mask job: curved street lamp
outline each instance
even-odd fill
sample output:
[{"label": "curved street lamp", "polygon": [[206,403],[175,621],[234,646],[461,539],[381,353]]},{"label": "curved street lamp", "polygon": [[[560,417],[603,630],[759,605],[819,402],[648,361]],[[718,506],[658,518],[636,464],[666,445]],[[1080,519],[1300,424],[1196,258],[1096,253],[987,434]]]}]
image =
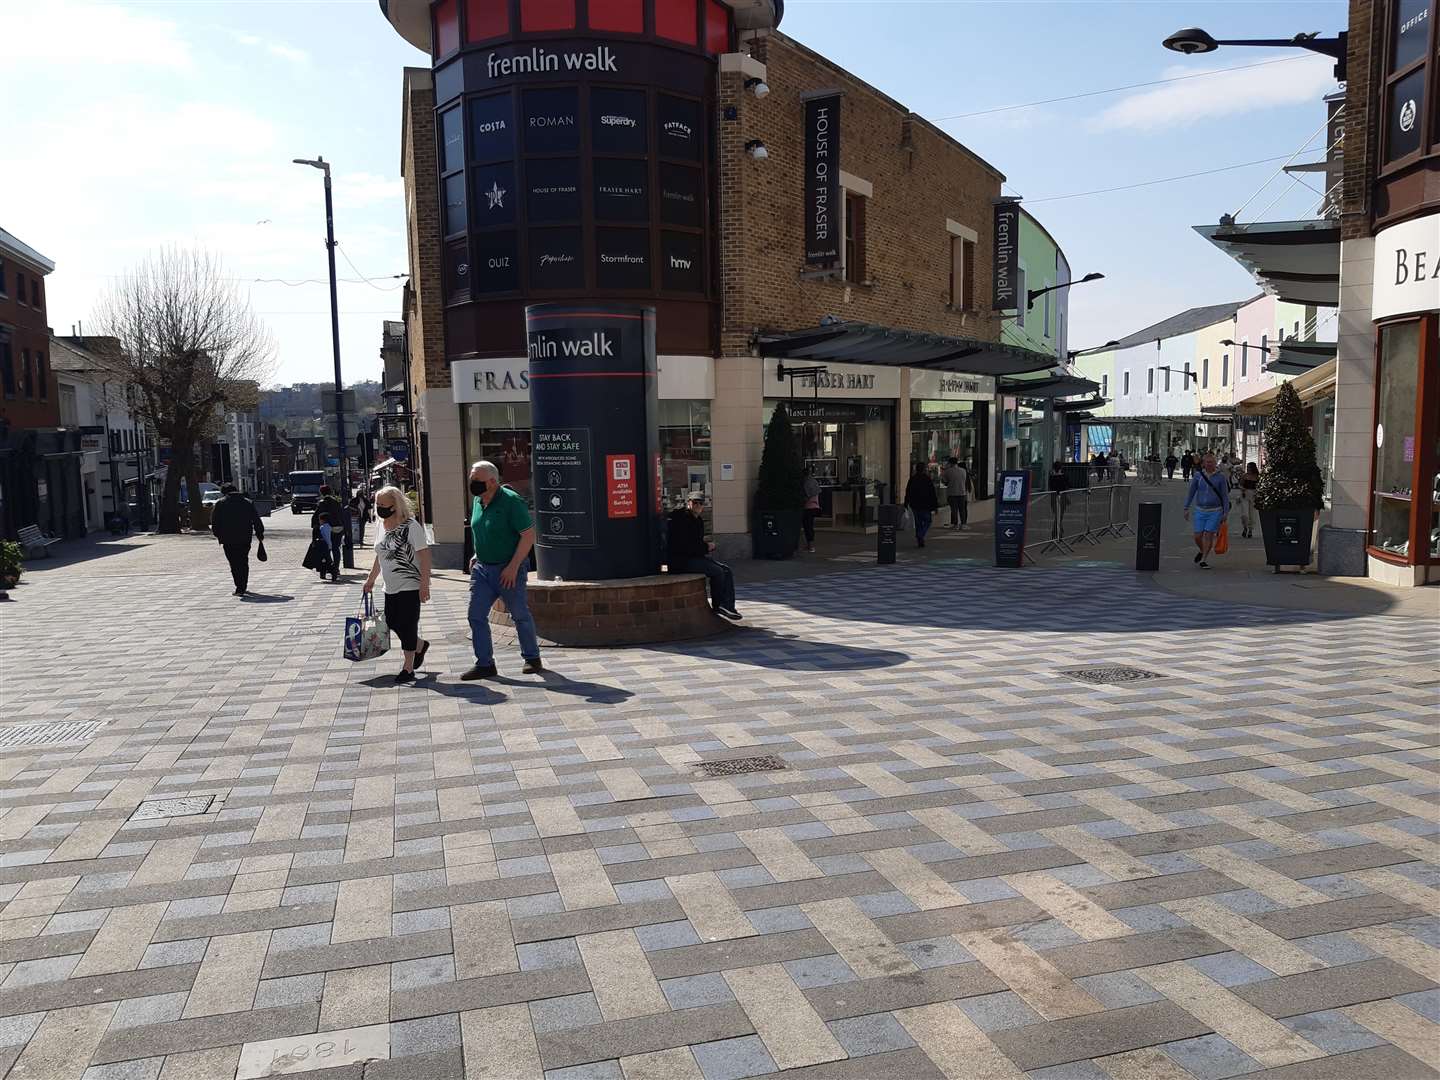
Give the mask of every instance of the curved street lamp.
[{"label": "curved street lamp", "polygon": [[1322,39],[1317,32],[1296,34],[1292,39],[1215,39],[1203,29],[1193,27],[1180,30],[1163,40],[1163,47],[1187,55],[1198,55],[1215,51],[1221,46],[1296,47],[1331,57],[1335,61],[1334,74],[1336,79],[1343,82],[1346,78],[1347,32],[1342,30],[1334,37]]},{"label": "curved street lamp", "polygon": [[1032,308],[1036,299],[1042,295],[1078,284],[1103,279],[1106,275],[1093,271],[1077,281],[1065,282],[1039,289],[1027,291],[1027,311]]}]

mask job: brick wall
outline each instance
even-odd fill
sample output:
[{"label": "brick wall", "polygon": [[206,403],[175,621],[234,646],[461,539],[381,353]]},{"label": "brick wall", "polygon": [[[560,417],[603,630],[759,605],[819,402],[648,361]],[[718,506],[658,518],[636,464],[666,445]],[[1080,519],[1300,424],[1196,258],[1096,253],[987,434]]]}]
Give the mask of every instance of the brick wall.
[{"label": "brick wall", "polygon": [[[50,339],[46,309],[47,301],[43,274],[31,264],[5,250],[0,252],[0,260],[4,266],[4,291],[0,295],[0,326],[8,329],[15,383],[14,396],[0,393],[0,417],[16,430],[55,427],[60,424],[58,382],[51,366],[49,352]],[[25,355],[29,354],[33,393],[29,398],[25,393]],[[45,384],[42,388],[37,378],[37,355],[45,358]],[[32,305],[32,289],[39,282],[39,306]],[[17,274],[23,276],[23,298],[17,286]]]},{"label": "brick wall", "polygon": [[1353,239],[1371,235],[1371,184],[1376,172],[1380,119],[1378,97],[1381,78],[1380,66],[1385,52],[1383,44],[1384,4],[1368,0],[1351,0],[1349,8],[1349,28],[1347,44],[1347,74],[1344,133],[1341,220],[1342,239]]},{"label": "brick wall", "polygon": [[[744,72],[721,72],[718,97],[720,232],[722,267],[722,354],[745,354],[753,329],[784,330],[816,325],[827,314],[910,329],[998,340],[1000,320],[985,312],[964,314],[948,310],[950,251],[947,217],[977,232],[975,295],[986,309],[991,284],[992,206],[1004,176],[907,108],[778,32],[750,43],[751,56],[765,64],[770,94],[759,100],[743,89]],[[803,93],[831,88],[842,90],[840,169],[874,186],[866,208],[866,285],[803,279]],[[746,141],[758,138],[768,147],[769,159],[755,162],[744,150]],[[724,120],[727,105],[737,109],[737,120]]]},{"label": "brick wall", "polygon": [[402,153],[402,169],[406,207],[410,281],[416,301],[409,317],[410,358],[412,391],[416,400],[428,389],[447,388],[451,384],[444,344],[444,296],[442,274],[443,240],[441,233],[432,77],[428,69],[406,68],[404,75],[404,98],[405,120]]}]

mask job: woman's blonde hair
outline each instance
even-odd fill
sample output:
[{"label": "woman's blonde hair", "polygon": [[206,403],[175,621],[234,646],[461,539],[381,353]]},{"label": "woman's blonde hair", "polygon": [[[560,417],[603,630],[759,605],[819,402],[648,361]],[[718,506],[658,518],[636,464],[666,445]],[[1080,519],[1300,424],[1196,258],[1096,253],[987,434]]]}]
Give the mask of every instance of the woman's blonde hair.
[{"label": "woman's blonde hair", "polygon": [[376,491],[374,496],[377,507],[383,496],[391,496],[397,509],[398,524],[402,524],[415,516],[413,507],[408,497],[397,487],[391,485],[383,487]]}]

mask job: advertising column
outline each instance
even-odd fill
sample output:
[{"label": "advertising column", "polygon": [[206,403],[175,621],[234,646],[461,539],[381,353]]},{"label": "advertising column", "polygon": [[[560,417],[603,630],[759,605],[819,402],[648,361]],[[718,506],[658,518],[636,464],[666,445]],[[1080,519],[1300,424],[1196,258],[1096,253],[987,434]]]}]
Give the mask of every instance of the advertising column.
[{"label": "advertising column", "polygon": [[654,308],[599,304],[539,304],[526,309],[532,432],[532,466],[538,574],[542,580],[599,580],[645,576],[659,572],[661,507]]}]

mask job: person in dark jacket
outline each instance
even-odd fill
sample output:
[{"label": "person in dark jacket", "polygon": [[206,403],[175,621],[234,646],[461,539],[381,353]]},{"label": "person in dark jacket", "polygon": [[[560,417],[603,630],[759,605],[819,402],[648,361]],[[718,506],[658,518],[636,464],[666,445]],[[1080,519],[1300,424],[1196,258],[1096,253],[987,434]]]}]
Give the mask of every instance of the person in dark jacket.
[{"label": "person in dark jacket", "polygon": [[1176,470],[1179,465],[1179,460],[1172,449],[1167,455],[1164,463],[1168,479],[1173,479]]},{"label": "person in dark jacket", "polygon": [[925,547],[925,537],[932,523],[932,516],[939,508],[934,481],[930,477],[926,463],[918,461],[905,490],[904,505],[913,513],[915,533],[918,546]]},{"label": "person in dark jacket", "polygon": [[692,492],[688,495],[685,507],[676,510],[670,515],[668,523],[668,569],[674,573],[703,573],[709,580],[712,605],[717,613],[734,621],[742,617],[735,607],[734,577],[730,568],[713,557],[715,545],[706,541],[703,522],[704,496],[702,492]]},{"label": "person in dark jacket", "polygon": [[222,547],[230,567],[234,584],[234,596],[244,597],[248,590],[250,544],[252,535],[263,542],[264,530],[263,523],[253,503],[236,489],[235,484],[227,483],[221,486],[223,497],[211,510],[211,531]]},{"label": "person in dark jacket", "polygon": [[332,580],[338,581],[342,547],[350,534],[350,525],[349,514],[334,495],[332,489],[326,484],[320,488],[320,499],[312,516],[312,540],[321,537],[320,527],[322,519],[327,520],[331,527],[330,537]]}]

